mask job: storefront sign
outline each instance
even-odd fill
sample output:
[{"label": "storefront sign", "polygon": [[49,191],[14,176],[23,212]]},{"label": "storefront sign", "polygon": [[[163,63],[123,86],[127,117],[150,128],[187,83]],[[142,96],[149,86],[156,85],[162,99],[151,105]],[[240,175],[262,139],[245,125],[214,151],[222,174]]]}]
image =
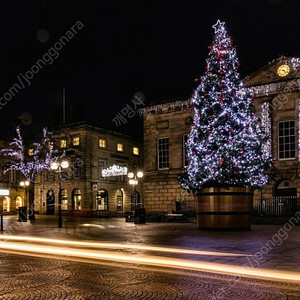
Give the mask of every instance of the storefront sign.
[{"label": "storefront sign", "polygon": [[114,165],[110,167],[102,170],[102,177],[117,176],[127,175],[128,171],[128,168],[126,167]]},{"label": "storefront sign", "polygon": [[9,196],[9,190],[5,189],[0,189],[0,196]]}]

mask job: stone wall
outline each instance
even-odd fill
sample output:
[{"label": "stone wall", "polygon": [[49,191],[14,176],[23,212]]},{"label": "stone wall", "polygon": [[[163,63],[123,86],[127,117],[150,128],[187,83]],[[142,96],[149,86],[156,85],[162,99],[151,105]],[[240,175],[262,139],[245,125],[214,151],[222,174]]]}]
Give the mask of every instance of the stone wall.
[{"label": "stone wall", "polygon": [[[162,112],[158,112],[154,114],[145,114],[144,119],[144,168],[145,172],[144,189],[145,207],[148,212],[166,212],[170,213],[176,209],[176,201],[181,202],[181,209],[186,211],[195,209],[194,199],[192,195],[187,195],[178,182],[178,176],[182,171],[184,158],[183,147],[183,136],[189,133],[192,120],[192,110],[188,108],[177,110],[175,107],[174,111]],[[169,169],[158,170],[157,157],[157,138],[169,137]]]}]

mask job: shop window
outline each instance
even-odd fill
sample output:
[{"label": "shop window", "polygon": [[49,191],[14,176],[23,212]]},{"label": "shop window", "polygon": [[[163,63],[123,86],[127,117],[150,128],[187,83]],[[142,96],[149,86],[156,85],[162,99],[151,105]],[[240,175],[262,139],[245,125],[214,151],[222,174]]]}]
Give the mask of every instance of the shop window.
[{"label": "shop window", "polygon": [[68,208],[68,201],[67,190],[63,189],[61,191],[61,210],[67,210]]},{"label": "shop window", "polygon": [[10,198],[6,196],[3,198],[3,212],[10,212]]},{"label": "shop window", "polygon": [[96,210],[102,211],[104,210],[108,210],[108,194],[106,190],[102,189],[99,189],[96,196]]},{"label": "shop window", "polygon": [[16,209],[18,212],[19,207],[23,207],[23,201],[21,197],[22,196],[17,196],[16,199]]},{"label": "shop window", "polygon": [[117,205],[117,211],[122,211],[123,209],[123,194],[122,190],[118,190],[116,195]]},{"label": "shop window", "polygon": [[75,188],[72,193],[73,209],[76,210],[81,210],[81,191],[77,188]]}]

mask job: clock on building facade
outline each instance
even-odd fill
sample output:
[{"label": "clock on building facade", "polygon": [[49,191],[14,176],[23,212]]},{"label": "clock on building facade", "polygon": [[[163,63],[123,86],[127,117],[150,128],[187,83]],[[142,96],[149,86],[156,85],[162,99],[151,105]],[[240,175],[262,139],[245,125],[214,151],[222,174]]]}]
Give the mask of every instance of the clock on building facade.
[{"label": "clock on building facade", "polygon": [[290,72],[290,68],[289,65],[285,64],[281,65],[280,65],[277,70],[277,72],[278,76],[283,77],[287,76]]}]

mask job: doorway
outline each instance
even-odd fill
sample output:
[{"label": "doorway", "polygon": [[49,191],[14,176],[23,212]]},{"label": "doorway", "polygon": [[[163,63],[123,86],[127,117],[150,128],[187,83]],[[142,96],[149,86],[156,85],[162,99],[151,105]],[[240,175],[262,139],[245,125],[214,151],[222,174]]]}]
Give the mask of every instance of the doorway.
[{"label": "doorway", "polygon": [[46,212],[47,215],[54,215],[55,209],[55,198],[53,190],[49,190],[47,193],[46,197],[47,201],[47,205]]}]

